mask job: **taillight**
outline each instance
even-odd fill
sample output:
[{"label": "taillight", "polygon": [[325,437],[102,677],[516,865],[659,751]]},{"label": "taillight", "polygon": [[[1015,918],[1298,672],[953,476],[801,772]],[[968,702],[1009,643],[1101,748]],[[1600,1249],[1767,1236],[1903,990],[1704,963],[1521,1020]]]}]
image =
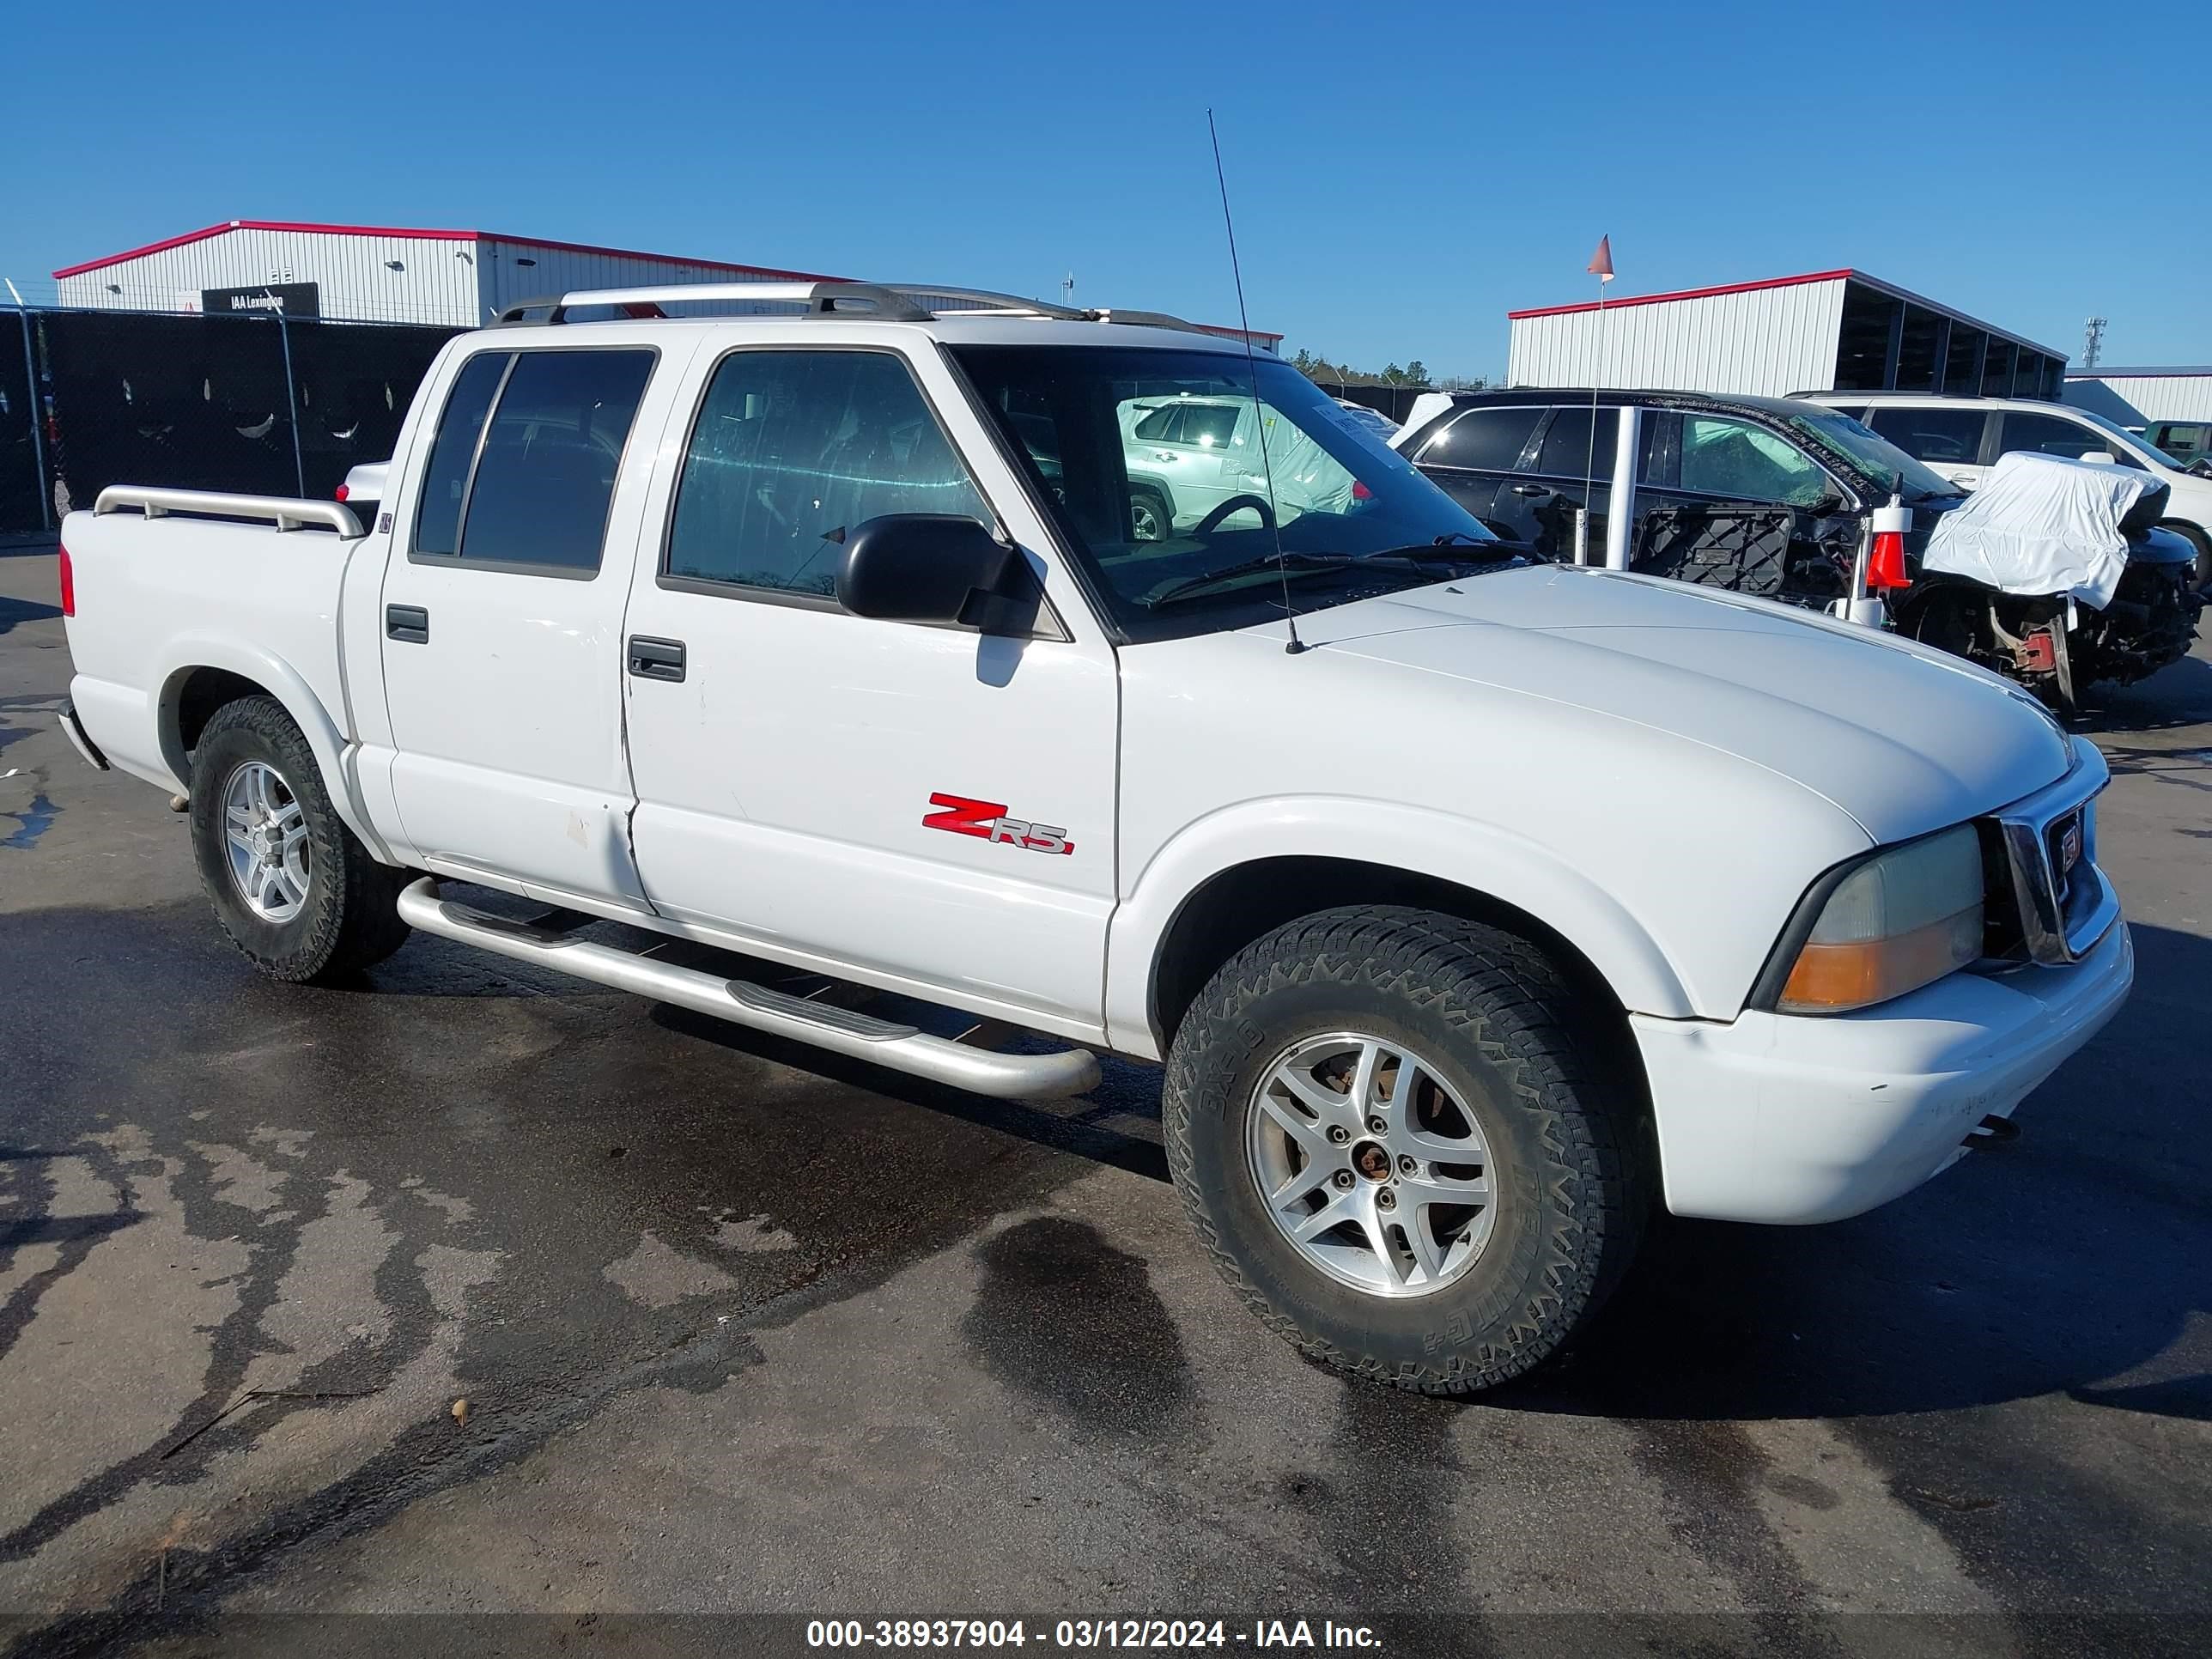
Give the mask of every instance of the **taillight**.
[{"label": "taillight", "polygon": [[342,504],[349,499],[349,485],[343,482],[335,490],[335,500]]},{"label": "taillight", "polygon": [[58,554],[58,578],[61,609],[64,617],[73,617],[75,613],[73,569],[70,556],[66,547],[62,546]]},{"label": "taillight", "polygon": [[1363,482],[1355,480],[1352,485],[1351,495],[1354,501],[1370,501],[1374,499],[1374,492]]}]

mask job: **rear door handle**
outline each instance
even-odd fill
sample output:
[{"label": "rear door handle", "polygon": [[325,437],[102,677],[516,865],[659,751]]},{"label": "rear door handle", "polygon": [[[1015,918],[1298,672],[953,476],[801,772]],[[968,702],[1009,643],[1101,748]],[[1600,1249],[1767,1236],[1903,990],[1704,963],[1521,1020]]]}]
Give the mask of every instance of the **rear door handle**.
[{"label": "rear door handle", "polygon": [[429,619],[426,607],[392,604],[386,607],[386,636],[395,641],[427,644],[429,638]]},{"label": "rear door handle", "polygon": [[1526,497],[1537,497],[1551,495],[1557,493],[1546,487],[1534,484],[1522,483],[1510,486],[1512,493]]},{"label": "rear door handle", "polygon": [[672,682],[682,682],[685,679],[686,648],[683,641],[646,636],[632,636],[628,642],[628,670],[635,677]]}]

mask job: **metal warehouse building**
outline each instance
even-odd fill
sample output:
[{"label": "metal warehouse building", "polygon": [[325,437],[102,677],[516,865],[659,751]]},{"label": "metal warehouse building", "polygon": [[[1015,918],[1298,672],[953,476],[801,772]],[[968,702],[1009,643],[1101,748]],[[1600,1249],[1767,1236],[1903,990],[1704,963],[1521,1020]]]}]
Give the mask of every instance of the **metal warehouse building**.
[{"label": "metal warehouse building", "polygon": [[2065,354],[1849,268],[1724,286],[1608,300],[1601,308],[1595,302],[1511,312],[1508,386],[1679,389],[1781,395],[1800,391],[1905,389],[2057,398]]},{"label": "metal warehouse building", "polygon": [[[848,280],[822,274],[483,232],[242,220],[219,224],[53,272],[62,306],[141,311],[247,312],[281,309],[289,317],[468,328],[481,325],[507,305],[567,291],[598,288],[731,282]],[[1271,351],[1280,344],[1281,334],[1254,330],[1253,343]],[[1243,338],[1235,329],[1202,325],[1207,332]]]},{"label": "metal warehouse building", "polygon": [[[2172,368],[2140,367],[2072,371],[2066,375],[2065,401],[2094,409],[2131,426],[2162,420],[2212,421],[2212,364]],[[2123,407],[2116,411],[2112,401],[2115,398]]]},{"label": "metal warehouse building", "polygon": [[166,311],[283,309],[288,315],[358,321],[428,324],[462,328],[479,325],[502,307],[549,294],[584,288],[727,281],[820,279],[821,274],[660,255],[480,232],[234,220],[54,272],[64,306]]}]

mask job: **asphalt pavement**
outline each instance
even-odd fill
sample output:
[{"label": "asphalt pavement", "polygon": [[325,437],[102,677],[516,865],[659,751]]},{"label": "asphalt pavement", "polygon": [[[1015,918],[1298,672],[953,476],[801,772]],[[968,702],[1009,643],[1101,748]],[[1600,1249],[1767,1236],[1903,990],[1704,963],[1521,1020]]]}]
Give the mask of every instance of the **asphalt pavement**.
[{"label": "asphalt pavement", "polygon": [[83,767],[54,725],[70,673],[48,556],[0,554],[0,1636],[20,1653],[801,1652],[807,1619],[1024,1619],[1030,1646],[1108,1645],[1104,1619],[1223,1620],[1221,1652],[1349,1626],[1392,1652],[2200,1653],[2212,1639],[2212,1191],[2204,1042],[2212,986],[2212,653],[2106,699],[2087,724],[2115,769],[2100,834],[2133,921],[2139,979],[2130,1006],[2021,1110],[2021,1135],[1874,1215],[1820,1229],[1668,1225],[1600,1326],[1565,1364],[1470,1404],[1431,1401],[1348,1383],[1306,1364],[1246,1316],[1188,1232],[1159,1150],[1157,1073],[1119,1065],[1081,1101],[999,1103],[874,1071],[418,936],[356,988],[270,985],[222,940],[197,888],[183,821],[150,787]]}]

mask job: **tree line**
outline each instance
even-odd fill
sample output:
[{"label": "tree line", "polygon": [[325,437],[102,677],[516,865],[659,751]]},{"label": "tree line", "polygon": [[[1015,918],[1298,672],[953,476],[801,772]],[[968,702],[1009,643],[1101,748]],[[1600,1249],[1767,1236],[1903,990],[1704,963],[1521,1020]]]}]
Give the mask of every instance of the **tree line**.
[{"label": "tree line", "polygon": [[1415,387],[1454,391],[1485,389],[1488,382],[1483,377],[1443,376],[1432,382],[1425,365],[1417,358],[1403,367],[1393,362],[1378,373],[1335,362],[1301,348],[1290,360],[1291,365],[1317,382],[1334,385],[1375,385]]}]

